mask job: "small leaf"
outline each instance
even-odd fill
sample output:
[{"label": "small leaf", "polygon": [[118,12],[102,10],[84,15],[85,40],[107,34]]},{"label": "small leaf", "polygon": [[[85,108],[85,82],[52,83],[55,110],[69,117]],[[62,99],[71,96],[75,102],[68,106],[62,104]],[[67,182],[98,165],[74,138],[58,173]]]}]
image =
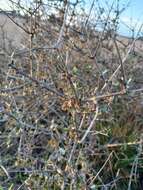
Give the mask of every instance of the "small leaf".
[{"label": "small leaf", "polygon": [[90,190],[96,190],[96,186],[94,185],[93,184],[90,188],[92,189]]},{"label": "small leaf", "polygon": [[76,74],[77,74],[78,70],[76,66],[74,66],[73,69],[73,73]]}]

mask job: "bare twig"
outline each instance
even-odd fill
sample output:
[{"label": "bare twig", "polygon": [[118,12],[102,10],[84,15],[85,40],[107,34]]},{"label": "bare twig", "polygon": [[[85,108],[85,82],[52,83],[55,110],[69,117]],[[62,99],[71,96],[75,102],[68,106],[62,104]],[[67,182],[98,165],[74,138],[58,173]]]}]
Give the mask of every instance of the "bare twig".
[{"label": "bare twig", "polygon": [[96,112],[94,117],[91,122],[85,133],[79,142],[79,143],[83,143],[83,142],[86,138],[92,128],[93,127],[98,116],[98,112],[99,108],[97,103],[96,110]]}]

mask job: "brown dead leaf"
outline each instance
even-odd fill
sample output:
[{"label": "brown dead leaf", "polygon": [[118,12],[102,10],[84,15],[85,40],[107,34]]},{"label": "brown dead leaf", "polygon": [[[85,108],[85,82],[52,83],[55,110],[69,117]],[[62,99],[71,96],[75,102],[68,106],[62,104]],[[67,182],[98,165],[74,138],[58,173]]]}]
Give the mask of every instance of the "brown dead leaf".
[{"label": "brown dead leaf", "polygon": [[72,98],[68,100],[65,100],[62,104],[62,110],[64,111],[68,111],[70,109],[79,109],[79,105],[76,99]]}]

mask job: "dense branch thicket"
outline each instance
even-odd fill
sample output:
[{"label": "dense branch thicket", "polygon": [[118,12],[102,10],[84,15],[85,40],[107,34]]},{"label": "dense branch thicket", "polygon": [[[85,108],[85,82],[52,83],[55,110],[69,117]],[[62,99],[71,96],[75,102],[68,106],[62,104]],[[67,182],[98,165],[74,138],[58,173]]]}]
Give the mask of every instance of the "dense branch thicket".
[{"label": "dense branch thicket", "polygon": [[[143,124],[142,115],[143,107],[142,90],[143,92],[142,79],[143,63],[142,46],[142,42],[139,38],[142,27],[138,30],[137,36],[132,38],[128,38],[118,35],[118,29],[121,21],[120,17],[125,8],[118,0],[104,6],[101,1],[93,0],[88,10],[85,2],[77,0],[73,1],[61,0],[45,1],[39,0],[23,1],[9,0],[14,11],[7,12],[1,9],[0,16],[7,19],[0,26],[1,49],[0,54],[0,163],[0,189],[43,190],[68,190],[89,189],[93,190],[98,189],[142,189],[142,128]],[[12,30],[12,26],[17,28]],[[11,25],[10,29],[7,28]]]}]

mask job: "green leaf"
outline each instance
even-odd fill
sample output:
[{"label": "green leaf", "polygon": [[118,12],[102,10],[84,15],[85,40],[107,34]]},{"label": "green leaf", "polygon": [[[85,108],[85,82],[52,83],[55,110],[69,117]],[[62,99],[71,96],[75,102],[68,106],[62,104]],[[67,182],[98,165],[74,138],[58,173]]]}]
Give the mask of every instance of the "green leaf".
[{"label": "green leaf", "polygon": [[78,70],[78,69],[75,65],[73,68],[73,73],[76,74],[77,74]]}]

